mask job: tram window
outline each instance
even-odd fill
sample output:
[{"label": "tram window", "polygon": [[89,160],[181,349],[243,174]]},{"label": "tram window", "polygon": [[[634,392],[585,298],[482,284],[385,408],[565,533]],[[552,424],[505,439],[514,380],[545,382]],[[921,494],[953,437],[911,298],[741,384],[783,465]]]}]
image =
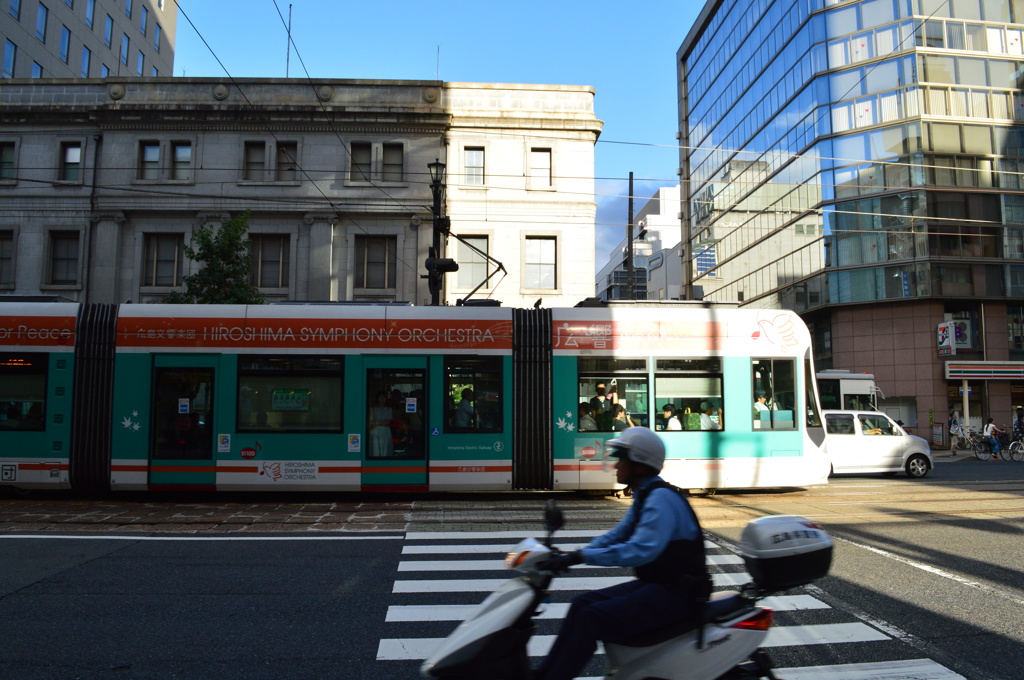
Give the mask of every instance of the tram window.
[{"label": "tram window", "polygon": [[454,433],[473,432],[502,432],[503,426],[502,357],[445,357],[445,431]]},{"label": "tram window", "polygon": [[45,431],[45,405],[48,359],[47,354],[35,353],[24,354],[2,353],[0,357],[0,430]]},{"label": "tram window", "polygon": [[341,360],[335,357],[252,355],[238,358],[238,383],[237,428],[239,432],[340,432],[342,428],[342,413],[343,373]]},{"label": "tram window", "polygon": [[650,427],[649,399],[647,371],[647,361],[643,359],[620,359],[601,357],[597,358],[579,358],[578,363],[578,401],[577,426],[580,431],[597,431],[610,432],[623,430],[630,426],[641,426]]},{"label": "tram window", "polygon": [[751,375],[754,398],[752,409],[753,429],[792,430],[797,428],[795,416],[797,412],[796,395],[796,361],[789,359],[754,358],[751,363]]},{"label": "tram window", "polygon": [[721,359],[716,358],[658,360],[656,364],[655,383],[655,406],[657,413],[655,420],[655,429],[688,431],[725,430]]}]

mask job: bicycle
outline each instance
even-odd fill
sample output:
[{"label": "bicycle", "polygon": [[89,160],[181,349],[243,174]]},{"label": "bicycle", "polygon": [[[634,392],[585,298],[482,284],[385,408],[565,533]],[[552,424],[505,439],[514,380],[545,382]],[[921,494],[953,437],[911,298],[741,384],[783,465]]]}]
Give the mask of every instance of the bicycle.
[{"label": "bicycle", "polygon": [[1004,450],[1002,454],[1003,460],[1011,460],[1015,462],[1019,462],[1024,459],[1024,442],[1020,439],[1014,439]]},{"label": "bicycle", "polygon": [[972,448],[972,443],[965,433],[962,425],[957,425],[951,428],[950,432],[953,454],[958,450],[966,450]]},{"label": "bicycle", "polygon": [[986,437],[982,436],[980,432],[976,432],[973,430],[965,430],[963,425],[957,425],[950,432],[953,437],[953,447],[956,449],[963,449],[967,451],[973,451],[979,460],[986,461],[991,457],[991,446]]},{"label": "bicycle", "polygon": [[1004,461],[1009,461],[1010,459],[1008,448],[1011,440],[1007,430],[1004,424],[1004,429],[994,436],[999,446],[999,453],[993,453],[993,456]]},{"label": "bicycle", "polygon": [[965,435],[969,444],[968,448],[972,449],[976,457],[982,461],[987,461],[991,459],[992,454],[991,445],[987,437],[970,429]]}]

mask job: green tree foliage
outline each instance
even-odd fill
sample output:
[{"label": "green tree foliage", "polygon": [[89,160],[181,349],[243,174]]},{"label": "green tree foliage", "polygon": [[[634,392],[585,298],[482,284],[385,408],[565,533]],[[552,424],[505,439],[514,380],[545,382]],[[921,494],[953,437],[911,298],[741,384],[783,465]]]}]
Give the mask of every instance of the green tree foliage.
[{"label": "green tree foliage", "polygon": [[173,293],[165,298],[164,302],[180,304],[264,304],[266,300],[259,290],[249,283],[252,261],[247,237],[248,229],[248,211],[223,222],[216,232],[208,225],[202,225],[193,233],[192,244],[183,248],[187,257],[202,266],[194,273],[184,277],[185,292]]}]

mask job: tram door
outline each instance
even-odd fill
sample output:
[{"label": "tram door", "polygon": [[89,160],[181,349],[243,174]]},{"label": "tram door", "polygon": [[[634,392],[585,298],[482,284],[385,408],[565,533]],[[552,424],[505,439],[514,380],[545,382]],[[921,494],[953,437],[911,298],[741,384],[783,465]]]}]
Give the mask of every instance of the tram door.
[{"label": "tram door", "polygon": [[365,358],[365,392],[366,400],[363,486],[425,487],[428,483],[427,466],[426,359],[414,357],[390,358]]},{"label": "tram door", "polygon": [[158,358],[154,372],[152,409],[152,440],[150,448],[150,484],[161,485],[199,486],[214,485],[216,480],[214,453],[215,426],[214,419],[214,389],[215,367],[196,365],[180,366],[160,365],[174,360],[162,361]]}]

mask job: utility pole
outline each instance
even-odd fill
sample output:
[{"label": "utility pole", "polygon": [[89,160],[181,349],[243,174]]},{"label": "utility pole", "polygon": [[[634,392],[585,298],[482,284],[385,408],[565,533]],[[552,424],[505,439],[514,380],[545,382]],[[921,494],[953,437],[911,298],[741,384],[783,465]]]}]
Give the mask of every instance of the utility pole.
[{"label": "utility pole", "polygon": [[633,180],[633,174],[632,170],[629,174],[628,201],[628,221],[626,234],[627,282],[627,300],[634,300],[634,251],[633,240],[634,226],[633,195],[634,191]]},{"label": "utility pole", "polygon": [[292,16],[292,4],[289,4],[289,9],[287,33],[286,69],[286,78],[289,77],[290,65],[290,52]]}]

